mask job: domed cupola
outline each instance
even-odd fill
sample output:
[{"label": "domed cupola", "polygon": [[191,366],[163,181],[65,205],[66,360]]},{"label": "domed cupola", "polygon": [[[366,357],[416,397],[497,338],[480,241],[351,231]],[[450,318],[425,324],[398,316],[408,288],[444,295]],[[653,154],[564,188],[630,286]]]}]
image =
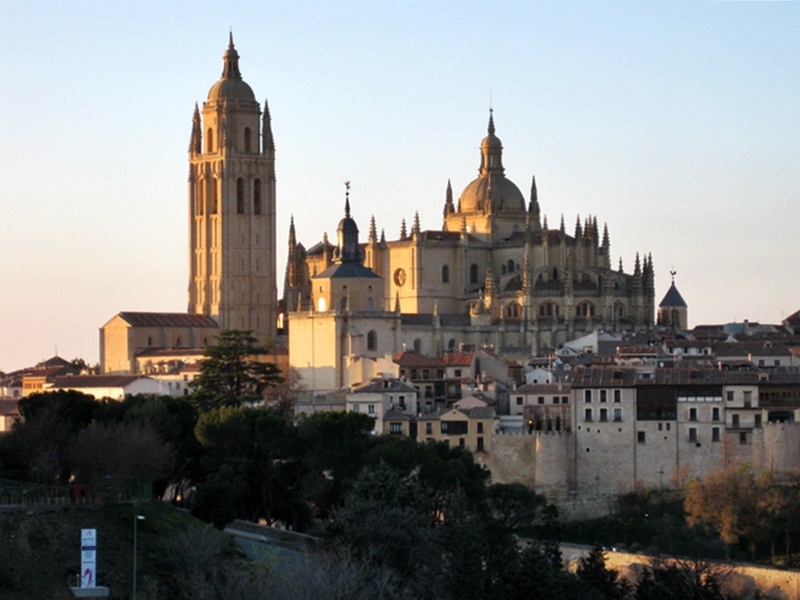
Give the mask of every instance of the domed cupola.
[{"label": "domed cupola", "polygon": [[481,146],[482,159],[478,178],[472,181],[463,191],[459,201],[459,213],[477,213],[504,212],[525,213],[525,203],[523,195],[517,186],[511,181],[505,177],[502,162],[502,142],[495,134],[495,128],[492,111],[490,110],[488,134],[482,141]]},{"label": "domed cupola", "polygon": [[239,68],[239,56],[234,46],[232,33],[229,34],[229,45],[223,57],[224,63],[223,71],[220,79],[211,88],[208,95],[208,102],[223,102],[256,103],[254,92],[247,83],[243,81]]}]

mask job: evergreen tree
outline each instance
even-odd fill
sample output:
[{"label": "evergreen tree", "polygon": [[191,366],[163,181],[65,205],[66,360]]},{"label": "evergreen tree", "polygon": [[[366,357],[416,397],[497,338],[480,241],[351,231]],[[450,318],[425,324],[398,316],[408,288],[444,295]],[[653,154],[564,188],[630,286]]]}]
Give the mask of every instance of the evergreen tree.
[{"label": "evergreen tree", "polygon": [[577,576],[599,592],[605,600],[622,600],[630,594],[631,588],[627,581],[621,578],[616,570],[606,568],[606,553],[601,546],[595,546],[589,554],[580,560],[577,570]]},{"label": "evergreen tree", "polygon": [[205,358],[200,365],[200,376],[191,383],[194,398],[202,410],[224,406],[240,406],[244,404],[261,402],[264,398],[264,391],[269,387],[283,382],[279,369],[275,364],[256,360],[259,355],[267,353],[267,349],[257,346],[257,341],[249,331],[231,330],[221,331],[216,344],[207,347],[204,354]]}]

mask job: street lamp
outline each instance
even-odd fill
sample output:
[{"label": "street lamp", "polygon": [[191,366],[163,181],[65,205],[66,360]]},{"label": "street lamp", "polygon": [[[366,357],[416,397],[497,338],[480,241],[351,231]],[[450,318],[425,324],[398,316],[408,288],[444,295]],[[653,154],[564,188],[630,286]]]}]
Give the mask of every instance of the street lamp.
[{"label": "street lamp", "polygon": [[144,515],[135,515],[134,518],[133,541],[133,587],[132,600],[136,600],[137,588],[137,546],[138,530],[137,532],[138,521],[142,521],[145,520]]}]

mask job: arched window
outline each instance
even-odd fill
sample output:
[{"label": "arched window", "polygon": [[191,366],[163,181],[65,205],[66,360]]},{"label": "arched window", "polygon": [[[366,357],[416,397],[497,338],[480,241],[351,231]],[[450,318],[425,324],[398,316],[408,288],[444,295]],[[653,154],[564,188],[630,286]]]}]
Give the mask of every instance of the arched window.
[{"label": "arched window", "polygon": [[244,129],[244,152],[248,153],[251,152],[251,131],[249,127]]},{"label": "arched window", "polygon": [[377,336],[376,331],[372,330],[367,333],[367,351],[373,351],[377,350]]},{"label": "arched window", "polygon": [[418,338],[414,340],[413,345],[414,352],[421,353],[422,349],[422,339]]},{"label": "arched window", "polygon": [[470,266],[469,280],[471,284],[477,284],[478,282],[478,265],[474,263]]},{"label": "arched window", "polygon": [[181,341],[182,341],[180,336],[179,336],[176,338],[175,347],[181,347]]},{"label": "arched window", "polygon": [[507,318],[519,318],[520,313],[520,309],[519,304],[515,302],[510,302],[506,307],[506,311],[505,313]]},{"label": "arched window", "polygon": [[539,315],[545,317],[558,316],[559,312],[558,306],[551,302],[546,302],[539,307]]},{"label": "arched window", "polygon": [[514,261],[511,259],[509,259],[507,263],[507,272],[510,273],[514,271]]},{"label": "arched window", "polygon": [[595,314],[595,309],[594,305],[588,302],[582,302],[576,306],[576,316],[581,317],[593,317]]},{"label": "arched window", "polygon": [[152,346],[152,337],[148,336],[147,341],[147,346]]},{"label": "arched window", "polygon": [[374,300],[372,297],[368,297],[366,302],[366,306],[368,310],[374,310]]},{"label": "arched window", "polygon": [[206,184],[204,179],[201,179],[198,183],[199,188],[197,196],[197,215],[202,216],[204,213],[204,207],[206,196],[205,194],[206,190]]},{"label": "arched window", "polygon": [[214,151],[213,136],[213,130],[212,128],[208,128],[206,138],[206,149],[209,153]]},{"label": "arched window", "polygon": [[553,281],[557,281],[558,279],[558,269],[554,267],[553,269],[552,276]]},{"label": "arched window", "polygon": [[244,199],[245,189],[244,180],[238,177],[236,185],[237,205],[237,214],[244,214],[245,210],[245,197]]},{"label": "arched window", "polygon": [[218,184],[216,179],[212,179],[211,183],[212,187],[212,199],[211,214],[217,214],[219,210],[219,206],[218,205],[219,201],[218,192]]},{"label": "arched window", "polygon": [[441,279],[442,283],[449,283],[449,267],[448,265],[444,265],[442,266],[441,275]]},{"label": "arched window", "polygon": [[345,295],[340,300],[339,305],[340,303],[340,309],[344,311],[345,310],[347,310],[348,306],[348,299]]},{"label": "arched window", "polygon": [[325,312],[326,310],[326,302],[324,297],[320,297],[318,300],[318,311],[321,312]]},{"label": "arched window", "polygon": [[261,215],[262,210],[261,205],[261,179],[254,179],[253,198],[253,214],[257,215]]},{"label": "arched window", "polygon": [[456,342],[454,338],[451,338],[448,342],[448,350],[453,351],[455,348]]}]

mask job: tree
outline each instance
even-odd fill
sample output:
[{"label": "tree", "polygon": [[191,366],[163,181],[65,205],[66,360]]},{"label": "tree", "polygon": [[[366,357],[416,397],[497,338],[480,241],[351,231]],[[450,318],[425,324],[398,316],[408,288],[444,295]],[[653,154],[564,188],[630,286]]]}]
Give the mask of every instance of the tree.
[{"label": "tree", "polygon": [[202,518],[211,520],[218,526],[235,517],[251,520],[265,520],[269,525],[279,520],[290,529],[304,529],[310,521],[310,511],[304,502],[302,482],[306,474],[303,458],[304,450],[296,430],[277,411],[261,408],[239,407],[224,407],[204,412],[198,420],[195,432],[198,440],[205,450],[201,463],[206,472],[198,483],[193,512]]},{"label": "tree", "polygon": [[290,422],[294,415],[294,409],[299,392],[306,390],[301,375],[297,369],[289,368],[285,378],[282,382],[271,386],[266,390],[265,404],[269,407],[277,410]]},{"label": "tree", "polygon": [[318,516],[325,517],[331,509],[342,504],[346,495],[365,463],[365,457],[374,438],[370,434],[374,426],[374,419],[366,414],[354,412],[322,412],[313,414],[300,420],[298,424],[298,432],[305,449],[304,458],[307,476],[304,485],[306,497],[314,505]]},{"label": "tree", "polygon": [[607,568],[605,552],[602,547],[596,545],[586,557],[581,558],[576,572],[577,576],[599,592],[605,600],[622,600],[629,595],[631,588],[627,581],[621,578],[617,571]]},{"label": "tree", "polygon": [[684,505],[689,525],[701,525],[718,533],[722,541],[728,545],[741,544],[749,548],[752,559],[755,559],[757,549],[768,544],[774,549],[776,539],[783,535],[783,530],[775,524],[785,519],[786,512],[793,508],[794,503],[783,495],[789,490],[781,490],[769,472],[756,474],[746,465],[739,465],[710,473],[701,481],[694,481],[688,486]]},{"label": "tree", "polygon": [[216,344],[207,347],[204,354],[205,358],[200,365],[200,376],[191,383],[194,398],[202,409],[224,406],[240,406],[244,404],[261,402],[264,398],[264,391],[269,387],[283,382],[279,369],[275,364],[256,360],[257,355],[265,354],[267,350],[256,345],[257,341],[248,331],[232,330],[221,331]]},{"label": "tree", "polygon": [[651,600],[655,598],[667,600],[728,600],[728,596],[721,591],[722,580],[726,577],[724,573],[715,569],[706,561],[673,559],[667,560],[655,559],[651,565],[645,568],[639,579],[635,595],[635,600]]},{"label": "tree", "polygon": [[19,408],[22,419],[14,425],[13,432],[9,437],[7,449],[13,463],[27,471],[27,476],[35,481],[45,483],[67,482],[71,474],[71,466],[69,452],[79,432],[89,424],[101,405],[91,396],[71,390],[31,394],[19,401]]},{"label": "tree", "polygon": [[112,495],[124,489],[130,484],[149,484],[168,471],[172,458],[170,448],[160,437],[153,426],[149,424],[125,423],[93,423],[79,434],[72,453],[74,460],[76,475],[79,480],[88,481],[94,486],[105,485],[105,491]]},{"label": "tree", "polygon": [[488,492],[488,499],[490,511],[496,522],[505,532],[509,533],[518,528],[531,525],[540,518],[542,510],[546,504],[546,500],[522,484],[516,483],[505,484],[501,483],[489,485]]}]

